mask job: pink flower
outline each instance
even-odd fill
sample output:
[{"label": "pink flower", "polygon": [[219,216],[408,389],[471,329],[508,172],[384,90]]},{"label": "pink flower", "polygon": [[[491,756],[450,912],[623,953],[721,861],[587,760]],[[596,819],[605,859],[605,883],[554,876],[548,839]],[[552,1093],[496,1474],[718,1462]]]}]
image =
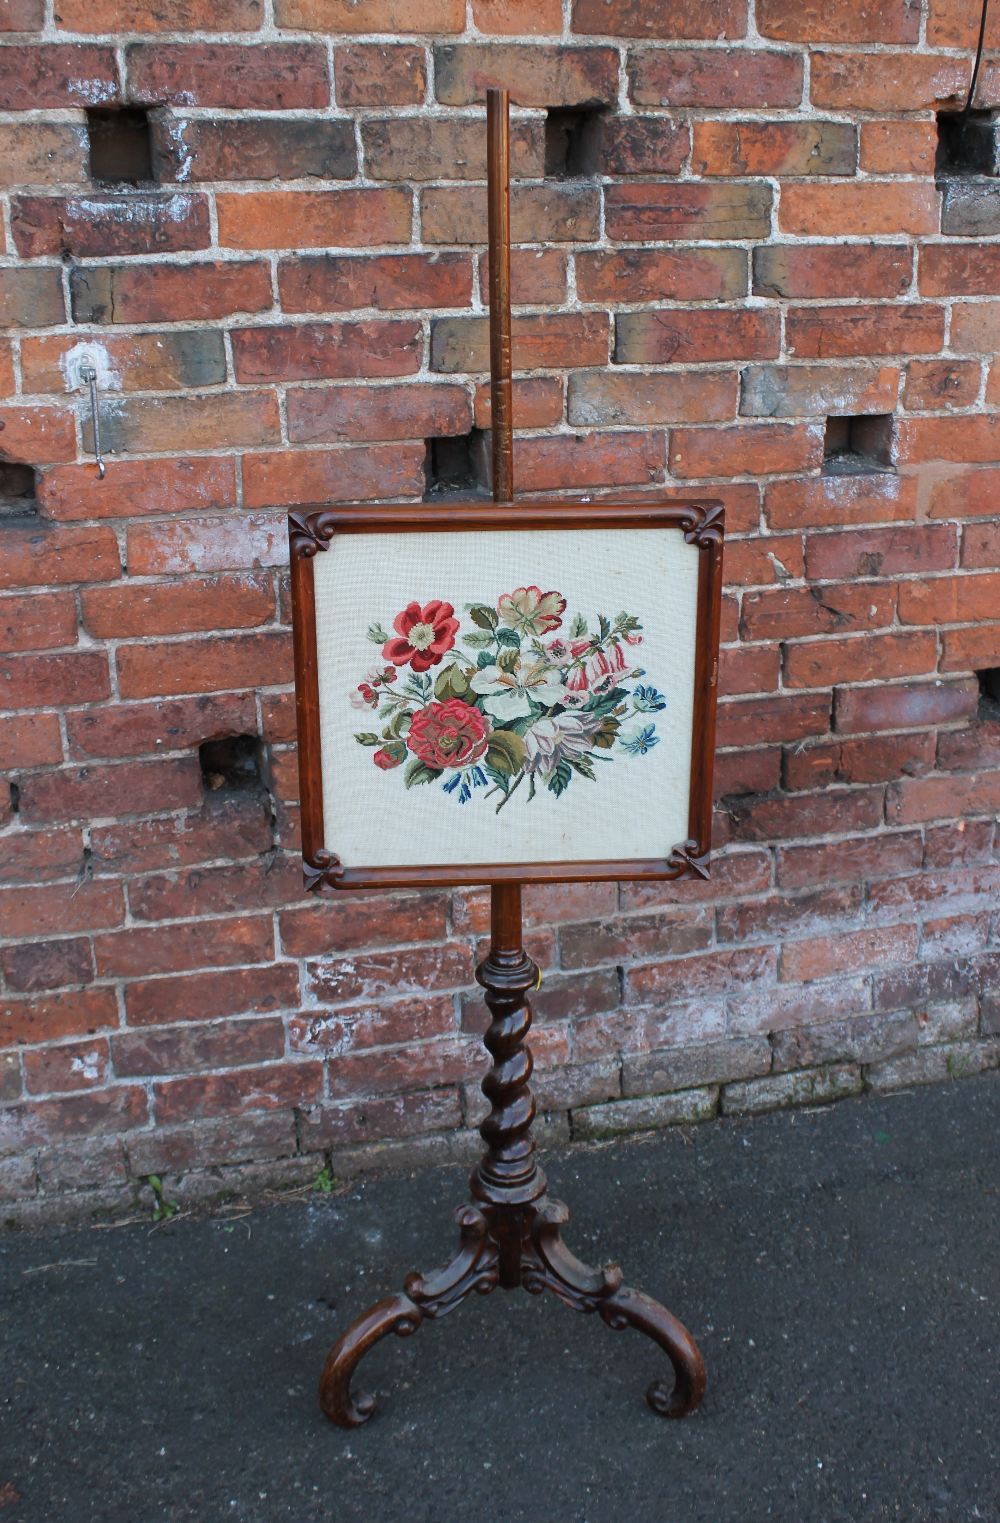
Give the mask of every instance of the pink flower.
[{"label": "pink flower", "polygon": [[643,635],[635,631],[630,631],[625,634],[625,641],[630,645],[638,645],[643,643]]},{"label": "pink flower", "polygon": [[498,613],[503,624],[523,634],[539,637],[559,627],[562,623],[561,616],[566,607],[566,600],[556,591],[542,592],[536,585],[516,589],[511,593],[501,595],[498,600]]},{"label": "pink flower", "polygon": [[375,765],[383,770],[390,770],[398,766],[402,762],[405,751],[392,750],[383,746],[375,751],[372,758]]},{"label": "pink flower", "polygon": [[376,690],[371,684],[372,680],[378,680],[370,678],[359,684],[355,693],[351,695],[351,704],[356,708],[362,708],[366,707],[377,708],[379,700]]},{"label": "pink flower", "polygon": [[450,699],[446,702],[431,702],[413,715],[407,738],[407,745],[414,755],[427,766],[436,769],[461,769],[479,760],[486,752],[488,741],[488,722],[479,710],[457,699]]},{"label": "pink flower", "polygon": [[454,646],[459,621],[455,619],[453,605],[436,599],[423,607],[416,601],[411,602],[392,622],[398,636],[388,640],[383,647],[382,655],[396,667],[409,664],[414,672],[421,673],[440,662],[444,654]]}]

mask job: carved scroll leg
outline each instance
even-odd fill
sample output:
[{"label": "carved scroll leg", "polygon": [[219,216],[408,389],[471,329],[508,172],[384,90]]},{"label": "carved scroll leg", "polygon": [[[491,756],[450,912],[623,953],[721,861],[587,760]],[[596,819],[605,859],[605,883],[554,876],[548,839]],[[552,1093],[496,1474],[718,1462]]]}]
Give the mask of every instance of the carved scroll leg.
[{"label": "carved scroll leg", "polygon": [[324,1413],[331,1421],[344,1428],[358,1427],[370,1418],[375,1409],[375,1397],[369,1393],[353,1398],[350,1388],[351,1377],[358,1362],[371,1347],[390,1332],[407,1337],[417,1330],[423,1319],[423,1314],[417,1305],[404,1293],[382,1299],[357,1318],[334,1345],[327,1358],[320,1383],[320,1400]]},{"label": "carved scroll leg", "polygon": [[353,1399],[349,1385],[356,1366],[367,1350],[390,1332],[406,1337],[415,1332],[425,1318],[438,1318],[458,1306],[472,1291],[485,1295],[497,1285],[497,1249],[488,1234],[486,1219],[477,1208],[465,1205],[455,1213],[461,1239],[457,1253],[445,1267],[426,1276],[413,1272],[405,1280],[405,1293],[387,1297],[366,1311],[348,1328],[329,1353],[320,1383],[320,1400],[327,1418],[343,1427],[356,1427],[369,1419],[375,1409],[375,1398],[369,1394]]},{"label": "carved scroll leg", "polygon": [[661,1305],[640,1292],[622,1286],[599,1305],[602,1320],[613,1329],[632,1327],[650,1337],[663,1348],[672,1363],[675,1377],[673,1387],[662,1381],[654,1381],[647,1390],[646,1399],[651,1409],[659,1415],[671,1418],[683,1417],[693,1411],[702,1399],[706,1384],[706,1372],[699,1349],[687,1329]]}]

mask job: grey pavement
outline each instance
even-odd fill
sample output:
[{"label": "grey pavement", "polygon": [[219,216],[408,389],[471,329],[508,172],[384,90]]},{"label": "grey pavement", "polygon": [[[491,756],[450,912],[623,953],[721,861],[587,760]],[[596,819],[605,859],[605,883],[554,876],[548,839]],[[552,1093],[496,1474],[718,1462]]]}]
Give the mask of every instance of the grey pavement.
[{"label": "grey pavement", "polygon": [[466,1197],[464,1170],[449,1167],[258,1208],[247,1215],[3,1234],[0,1243],[0,1523],[467,1523],[737,1523],[1000,1522],[1000,1075],[931,1088],[563,1151],[545,1159],[551,1188],[573,1211],[568,1242],[586,1260],[621,1259],[628,1282],[665,1302],[700,1340],[710,1381],[701,1411],[678,1423],[649,1414],[642,1393],[663,1359],[654,1345],[544,1298],[496,1291],[407,1339],[386,1339],[367,1359],[362,1386],[379,1392],[381,1409],[366,1427],[346,1434],[328,1424],[317,1407],[316,1384],[328,1343],[370,1301],[400,1286],[406,1270],[441,1263],[453,1249],[451,1210]]}]

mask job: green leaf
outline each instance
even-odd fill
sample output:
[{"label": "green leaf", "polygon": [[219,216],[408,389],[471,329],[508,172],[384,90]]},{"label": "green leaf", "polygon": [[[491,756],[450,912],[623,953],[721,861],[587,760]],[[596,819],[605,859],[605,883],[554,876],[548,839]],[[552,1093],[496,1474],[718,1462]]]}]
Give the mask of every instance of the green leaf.
[{"label": "green leaf", "polygon": [[494,659],[492,651],[484,651],[480,652],[477,658],[477,667],[481,670],[494,664]]},{"label": "green leaf", "polygon": [[356,732],[354,737],[358,743],[364,746],[371,747],[379,746],[381,743],[381,737],[373,732]]},{"label": "green leaf", "polygon": [[607,639],[611,631],[611,625],[609,620],[602,614],[599,615],[600,639],[603,641]]},{"label": "green leaf", "polygon": [[558,765],[548,780],[548,788],[557,798],[563,793],[572,779],[573,772],[569,763],[563,759]]},{"label": "green leaf", "polygon": [[489,739],[486,755],[487,766],[500,773],[511,776],[522,770],[527,755],[524,743],[520,736],[511,730],[497,729],[492,732]]},{"label": "green leaf", "polygon": [[388,739],[400,739],[408,733],[412,722],[412,716],[407,710],[401,710],[396,713],[383,733]]},{"label": "green leaf", "polygon": [[510,782],[510,778],[503,773],[486,764],[484,768],[489,779],[505,794],[509,791]]},{"label": "green leaf", "polygon": [[377,645],[384,645],[390,638],[389,634],[384,630],[380,624],[376,621],[369,626],[367,632],[367,638],[373,643]]},{"label": "green leaf", "polygon": [[506,628],[497,628],[495,635],[496,641],[501,645],[520,650],[520,637],[514,630]]},{"label": "green leaf", "polygon": [[517,667],[520,661],[520,650],[516,648],[505,647],[499,651],[497,658],[497,664],[500,670],[509,673],[513,672]]},{"label": "green leaf", "polygon": [[593,764],[589,756],[585,755],[571,761],[571,765],[576,772],[588,779],[595,780],[595,774],[593,768]]},{"label": "green leaf", "polygon": [[492,608],[485,605],[477,604],[469,606],[469,612],[472,622],[477,625],[479,629],[492,631],[496,629],[498,624],[498,615]]},{"label": "green leaf", "polygon": [[569,632],[571,638],[580,638],[588,633],[587,619],[581,614],[577,613],[572,619]]},{"label": "green leaf", "polygon": [[492,633],[483,633],[474,631],[463,637],[463,644],[474,650],[483,650],[492,646],[494,642],[494,638]]},{"label": "green leaf", "polygon": [[613,712],[628,694],[624,688],[615,688],[611,692],[589,702],[584,711],[603,717]]},{"label": "green leaf", "polygon": [[469,681],[461,667],[454,663],[441,670],[434,683],[434,692],[437,699],[444,702],[454,698],[465,699],[470,691]]},{"label": "green leaf", "polygon": [[594,738],[594,746],[603,750],[610,750],[614,746],[620,726],[620,721],[612,716],[606,716],[602,721],[600,729]]},{"label": "green leaf", "polygon": [[414,759],[406,767],[403,775],[405,785],[408,789],[416,785],[432,782],[442,774],[440,770],[431,768],[418,759]]}]

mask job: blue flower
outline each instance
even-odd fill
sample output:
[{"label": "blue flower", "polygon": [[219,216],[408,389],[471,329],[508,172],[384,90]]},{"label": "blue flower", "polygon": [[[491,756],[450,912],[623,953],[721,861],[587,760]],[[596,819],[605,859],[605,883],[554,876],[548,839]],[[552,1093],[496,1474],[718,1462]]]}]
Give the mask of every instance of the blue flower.
[{"label": "blue flower", "polygon": [[451,793],[458,789],[458,801],[462,804],[468,802],[472,795],[472,788],[486,785],[488,779],[482,769],[476,766],[457,772],[443,785],[444,792]]},{"label": "blue flower", "polygon": [[654,686],[637,686],[632,694],[634,706],[637,711],[651,712],[660,711],[666,708],[666,699]]},{"label": "blue flower", "polygon": [[622,748],[631,755],[644,755],[654,746],[658,744],[659,738],[656,734],[654,724],[649,724],[642,729],[621,737]]}]

